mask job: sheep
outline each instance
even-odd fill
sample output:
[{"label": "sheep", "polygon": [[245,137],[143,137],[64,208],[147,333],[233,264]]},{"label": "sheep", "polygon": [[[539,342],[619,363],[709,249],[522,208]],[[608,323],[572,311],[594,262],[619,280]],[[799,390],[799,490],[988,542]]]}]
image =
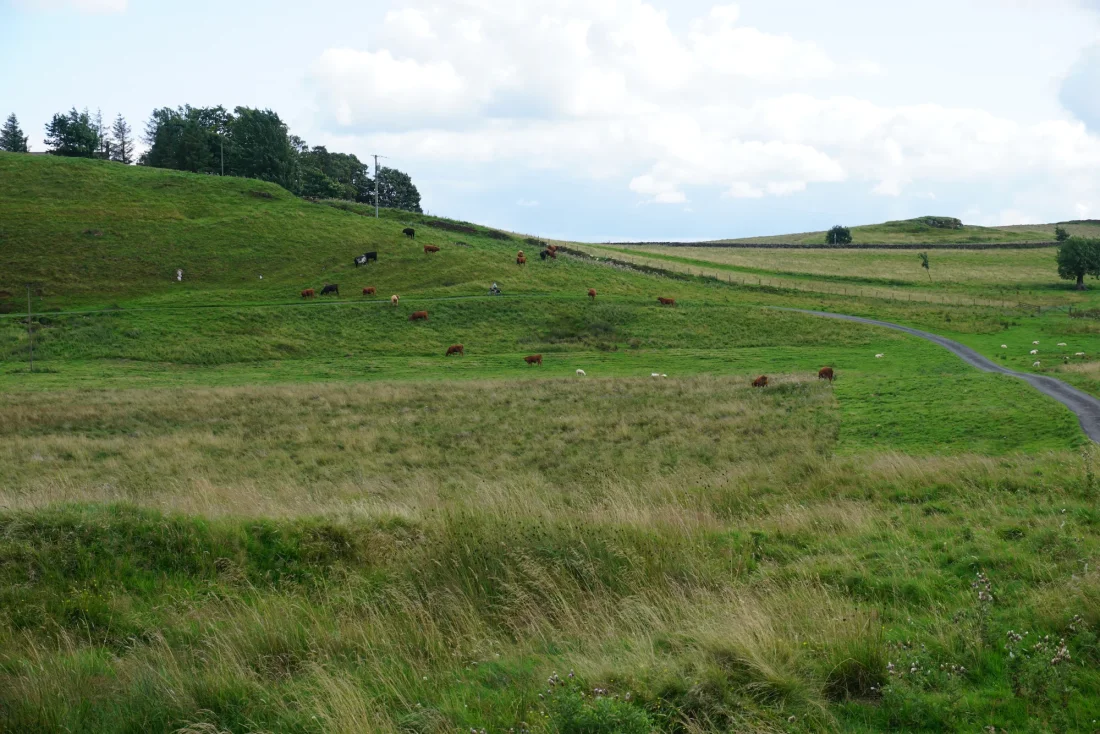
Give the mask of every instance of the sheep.
[{"label": "sheep", "polygon": [[1035,350],[1031,350],[1030,353],[1032,355],[1036,355],[1038,354],[1038,350],[1036,348]]},{"label": "sheep", "polygon": [[663,378],[667,378],[669,376],[666,374],[662,373],[661,377]]},{"label": "sheep", "polygon": [[577,376],[586,376],[585,370],[581,369],[577,369],[576,372]]},{"label": "sheep", "polygon": [[1001,347],[1003,349],[1008,349],[1008,346],[1006,344],[1002,344]]},{"label": "sheep", "polygon": [[660,373],[651,373],[651,377],[657,378],[660,377]]},{"label": "sheep", "polygon": [[879,358],[879,359],[884,357],[884,354],[880,353],[875,355],[875,358]]},{"label": "sheep", "polygon": [[1085,357],[1086,355],[1086,353],[1082,352],[1079,352],[1075,353],[1075,356],[1080,357]]},{"label": "sheep", "polygon": [[1061,347],[1065,347],[1068,345],[1065,343],[1058,343],[1057,346]]},{"label": "sheep", "polygon": [[1038,341],[1033,341],[1033,345],[1039,345],[1040,342]]},{"label": "sheep", "polygon": [[1039,368],[1041,364],[1040,361],[1037,361],[1033,363],[1032,367],[1035,368]]}]

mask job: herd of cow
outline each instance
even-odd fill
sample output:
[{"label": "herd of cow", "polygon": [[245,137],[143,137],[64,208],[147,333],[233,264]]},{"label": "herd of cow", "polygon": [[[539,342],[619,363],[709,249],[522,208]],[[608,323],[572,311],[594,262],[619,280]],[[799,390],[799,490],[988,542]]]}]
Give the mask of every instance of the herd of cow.
[{"label": "herd of cow", "polygon": [[[353,259],[356,267],[378,260],[377,252],[367,252]],[[558,245],[549,245],[539,253],[542,260],[557,259]],[[448,347],[445,356],[449,357],[453,355],[465,356],[464,344],[456,344]],[[830,367],[823,367],[818,373],[818,378],[827,380],[831,383],[835,378],[834,370]],[[333,294],[339,295],[339,284],[325,284],[320,292],[321,296]],[[428,310],[410,312],[409,321],[428,321]],[[537,354],[524,357],[525,364],[543,366],[543,355]],[[768,387],[769,379],[766,375],[761,375],[751,383],[754,388]],[[658,304],[664,306],[676,306],[676,299],[666,297],[657,297]],[[305,299],[316,297],[315,289],[309,288],[301,291],[301,297]],[[516,264],[522,266],[526,264],[526,258],[523,251],[518,251],[516,259]],[[424,245],[425,255],[441,251],[438,246]],[[361,293],[365,296],[372,296],[376,294],[375,287],[364,287]],[[402,231],[409,238],[415,237],[415,230],[409,226]],[[594,301],[598,295],[595,289],[588,289],[587,296]],[[391,305],[395,307],[399,305],[399,295],[391,295]],[[584,375],[583,370],[578,370],[578,375]]]}]

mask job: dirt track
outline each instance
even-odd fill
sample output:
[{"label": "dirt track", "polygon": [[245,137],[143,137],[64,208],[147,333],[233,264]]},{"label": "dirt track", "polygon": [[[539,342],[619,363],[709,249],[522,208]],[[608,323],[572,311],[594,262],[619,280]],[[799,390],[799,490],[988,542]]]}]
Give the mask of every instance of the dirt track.
[{"label": "dirt track", "polygon": [[1036,389],[1066,406],[1077,416],[1084,432],[1095,442],[1100,442],[1100,400],[1053,377],[1017,372],[1001,366],[962,344],[935,334],[883,321],[848,315],[798,309],[782,309],[823,317],[856,322],[902,331],[937,344],[950,351],[968,364],[980,370],[1008,375],[1025,380]]}]

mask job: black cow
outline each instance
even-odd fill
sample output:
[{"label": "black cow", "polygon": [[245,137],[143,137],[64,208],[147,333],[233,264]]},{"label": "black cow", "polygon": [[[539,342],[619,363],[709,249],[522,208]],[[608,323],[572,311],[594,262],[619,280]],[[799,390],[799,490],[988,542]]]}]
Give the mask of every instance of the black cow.
[{"label": "black cow", "polygon": [[542,250],[540,253],[540,258],[544,261],[550,256],[550,252],[547,250]]},{"label": "black cow", "polygon": [[415,234],[415,229],[408,227],[403,230],[403,234],[410,238],[413,238]]},{"label": "black cow", "polygon": [[378,261],[377,252],[368,252],[360,256],[355,257],[354,261],[356,267],[367,264],[371,261]]},{"label": "black cow", "polygon": [[339,290],[337,284],[326,284],[321,291],[320,295],[334,294],[339,295]]}]

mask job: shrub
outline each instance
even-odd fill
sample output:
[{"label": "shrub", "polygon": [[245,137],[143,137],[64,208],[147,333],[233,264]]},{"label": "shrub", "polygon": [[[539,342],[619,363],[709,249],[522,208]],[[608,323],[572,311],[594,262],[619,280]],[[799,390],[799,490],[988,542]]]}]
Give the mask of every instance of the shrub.
[{"label": "shrub", "polygon": [[849,228],[840,225],[836,225],[829,230],[826,235],[826,244],[849,244],[853,241]]}]

